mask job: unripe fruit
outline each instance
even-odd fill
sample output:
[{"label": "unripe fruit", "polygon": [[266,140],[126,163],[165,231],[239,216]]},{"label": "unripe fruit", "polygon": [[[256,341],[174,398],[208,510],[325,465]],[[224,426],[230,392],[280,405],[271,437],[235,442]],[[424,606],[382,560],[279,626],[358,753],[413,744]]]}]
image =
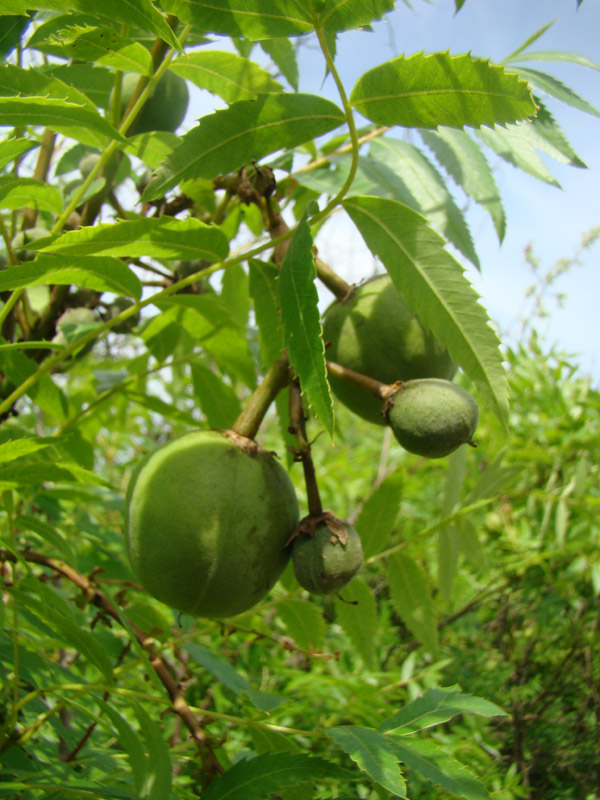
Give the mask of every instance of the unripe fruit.
[{"label": "unripe fruit", "polygon": [[[182,122],[186,114],[189,101],[189,93],[186,81],[168,69],[157,82],[152,93],[129,130],[127,135],[134,135],[154,131],[165,131],[174,132]],[[123,77],[121,97],[121,111],[124,112],[131,98],[139,80],[139,75],[135,73],[128,73]]]},{"label": "unripe fruit", "polygon": [[272,455],[261,450],[249,440],[238,437],[253,448],[240,448],[231,438],[218,432],[201,430],[188,433],[161,446],[142,461],[132,477],[126,494],[125,535],[131,565],[139,580],[151,595],[175,609],[200,617],[223,618],[244,612],[263,599],[281,575],[290,558],[290,548],[285,545],[298,524],[299,510],[294,488],[285,470]]},{"label": "unripe fruit", "polygon": [[100,158],[100,153],[88,153],[79,160],[78,168],[83,178],[87,178],[96,166]]},{"label": "unripe fruit", "polygon": [[[357,288],[347,301],[333,303],[325,313],[323,325],[324,340],[331,343],[326,352],[329,360],[387,384],[421,378],[433,377],[451,379],[457,370],[449,356],[431,334],[427,333],[408,307],[388,276],[383,274],[368,281]],[[360,387],[331,376],[330,381],[333,392],[340,401],[356,414],[371,422],[383,425],[385,421],[381,414],[381,401]]]},{"label": "unripe fruit", "polygon": [[[110,320],[117,316],[123,311],[134,305],[134,302],[125,297],[118,296],[107,306],[106,315],[106,319]],[[132,329],[136,327],[140,320],[140,315],[137,311],[136,313],[111,328],[111,330],[117,333],[129,333]]]},{"label": "unripe fruit", "polygon": [[448,455],[464,443],[472,443],[472,437],[477,427],[479,416],[477,403],[467,390],[451,382],[437,379],[423,379],[406,382],[392,397],[387,413],[388,421],[397,440],[409,452],[430,458],[440,458]]},{"label": "unripe fruit", "polygon": [[38,239],[50,236],[49,230],[39,227],[33,227],[17,233],[12,241],[12,246],[15,250],[21,262],[34,260],[37,256],[37,252],[33,250],[19,250],[25,245]]},{"label": "unripe fruit", "polygon": [[361,540],[356,532],[349,524],[338,520],[335,528],[324,522],[319,523],[312,536],[300,532],[293,542],[293,565],[296,578],[301,587],[314,594],[327,594],[339,591],[356,575],[363,563],[363,554]]}]

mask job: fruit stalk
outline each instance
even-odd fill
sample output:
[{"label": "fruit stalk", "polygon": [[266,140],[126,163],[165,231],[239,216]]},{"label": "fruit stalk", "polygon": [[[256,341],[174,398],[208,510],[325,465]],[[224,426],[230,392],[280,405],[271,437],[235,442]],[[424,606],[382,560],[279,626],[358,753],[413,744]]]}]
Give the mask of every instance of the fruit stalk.
[{"label": "fruit stalk", "polygon": [[348,299],[355,287],[353,284],[349,284],[328,265],[318,255],[315,259],[315,265],[318,277],[325,286],[333,293],[337,300],[342,302]]},{"label": "fruit stalk", "polygon": [[290,382],[290,370],[287,350],[284,350],[271,366],[260,384],[250,397],[231,429],[237,434],[250,439],[254,439],[269,407],[281,389]]},{"label": "fruit stalk", "polygon": [[296,379],[290,386],[290,421],[289,432],[296,436],[297,446],[295,460],[301,460],[303,468],[309,513],[310,517],[319,517],[323,515],[323,509],[319,492],[314,465],[311,454],[311,447],[306,434],[306,419],[302,402],[300,384]]},{"label": "fruit stalk", "polygon": [[329,374],[364,389],[374,395],[384,400],[393,395],[402,385],[402,381],[397,381],[393,384],[389,385],[328,360],[326,360],[326,366]]}]

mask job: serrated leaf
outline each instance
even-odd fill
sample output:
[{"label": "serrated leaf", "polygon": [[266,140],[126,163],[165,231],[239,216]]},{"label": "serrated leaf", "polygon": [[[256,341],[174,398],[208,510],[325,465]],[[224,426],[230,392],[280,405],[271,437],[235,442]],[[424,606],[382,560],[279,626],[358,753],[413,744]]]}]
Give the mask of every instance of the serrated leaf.
[{"label": "serrated leaf", "polygon": [[27,139],[19,138],[13,138],[0,142],[0,169],[29,151],[39,146],[39,143]]},{"label": "serrated leaf", "polygon": [[584,99],[573,90],[558,79],[544,72],[527,68],[519,68],[518,73],[521,77],[528,81],[533,88],[566,104],[585,112],[595,116],[600,116],[600,111],[594,106]]},{"label": "serrated leaf", "polygon": [[536,109],[527,83],[501,67],[469,55],[451,56],[447,53],[436,53],[425,56],[422,52],[407,57],[402,56],[375,67],[362,75],[357,82],[350,96],[350,102],[361,114],[379,125],[432,128],[442,125],[455,127],[491,125],[534,116]]},{"label": "serrated leaf", "polygon": [[4,442],[0,444],[0,464],[6,463],[46,448],[52,444],[52,442],[44,439],[26,438],[21,438]]},{"label": "serrated leaf", "polygon": [[579,53],[562,50],[540,50],[534,51],[520,52],[517,56],[509,57],[505,62],[522,61],[541,61],[564,62],[571,63],[598,71],[600,71],[600,65],[597,64]]},{"label": "serrated leaf", "polygon": [[402,709],[385,720],[377,729],[382,733],[392,731],[402,735],[409,734],[447,722],[458,714],[473,713],[486,717],[499,716],[506,716],[505,712],[497,705],[482,698],[462,694],[458,688],[433,688],[427,690],[422,696],[407,704]]},{"label": "serrated leaf", "polygon": [[191,363],[191,370],[195,396],[210,428],[227,430],[231,427],[241,412],[241,406],[235,391],[210,369],[198,363]]},{"label": "serrated leaf", "polygon": [[381,19],[385,13],[393,10],[394,4],[393,0],[371,0],[367,3],[362,0],[346,0],[342,3],[338,0],[326,0],[321,5],[318,14],[318,26],[329,32],[338,32],[351,29],[361,28]]},{"label": "serrated leaf", "polygon": [[371,729],[350,725],[331,728],[326,731],[327,736],[349,755],[352,760],[372,779],[395,797],[406,798],[406,784],[399,765],[394,744],[389,742],[386,737]]},{"label": "serrated leaf", "polygon": [[304,398],[325,427],[333,436],[333,405],[327,377],[324,346],[318,306],[318,294],[315,284],[316,271],[312,249],[313,242],[306,216],[304,216],[294,233],[281,265],[278,287],[284,342],[288,350],[290,363],[299,379]]},{"label": "serrated leaf", "polygon": [[104,143],[104,136],[123,142],[127,141],[100,114],[72,103],[51,98],[30,96],[28,97],[0,97],[0,125],[22,128],[32,125],[46,127],[86,144],[101,147]]},{"label": "serrated leaf", "polygon": [[421,136],[426,145],[431,149],[440,163],[447,171],[458,185],[486,211],[492,219],[500,242],[504,239],[506,227],[506,219],[499,192],[492,171],[479,146],[466,132],[455,129],[441,127],[437,132],[429,131],[421,131]]},{"label": "serrated leaf", "polygon": [[296,52],[292,43],[289,39],[284,38],[261,40],[261,47],[264,51],[270,57],[281,73],[296,92],[298,89],[298,80],[299,76]]},{"label": "serrated leaf", "polygon": [[438,635],[436,614],[428,583],[420,566],[409,556],[403,553],[394,553],[387,559],[387,575],[390,592],[393,604],[404,623],[426,649],[436,655],[438,649]]},{"label": "serrated leaf", "polygon": [[226,269],[223,274],[222,279],[220,298],[222,302],[231,314],[237,325],[245,329],[247,325],[250,311],[249,279],[243,267],[239,264],[234,264]]},{"label": "serrated leaf", "polygon": [[508,126],[504,128],[487,129],[483,128],[476,133],[483,143],[499,155],[502,159],[538,179],[553,186],[560,188],[560,185],[549,170],[543,160],[539,157],[521,126]]},{"label": "serrated leaf", "polygon": [[399,741],[394,739],[394,751],[400,761],[426,779],[465,800],[489,800],[489,794],[483,785],[459,762],[445,753],[443,749],[432,742],[419,737],[404,737]]},{"label": "serrated leaf", "polygon": [[317,96],[304,94],[264,94],[251,101],[239,101],[228,108],[203,117],[198,125],[184,136],[181,144],[173,153],[151,182],[141,198],[145,201],[158,198],[179,182],[188,178],[212,178],[221,173],[236,171],[243,165],[263,158],[280,149],[292,148],[338,127],[346,121],[343,113],[333,102]]},{"label": "serrated leaf", "polygon": [[354,524],[355,528],[361,539],[365,560],[382,550],[390,534],[395,527],[402,499],[401,491],[403,482],[401,474],[397,472],[389,475],[366,500]]},{"label": "serrated leaf", "polygon": [[576,167],[583,168],[587,166],[577,155],[550,111],[538,100],[539,111],[536,118],[530,122],[520,124],[518,128],[536,149],[546,153],[558,161]]},{"label": "serrated leaf", "polygon": [[42,520],[28,515],[19,515],[14,520],[15,527],[21,530],[26,530],[31,531],[38,535],[41,539],[51,545],[69,565],[77,566],[77,559],[75,554],[70,545],[55,528]]},{"label": "serrated leaf", "polygon": [[[466,220],[454,201],[441,176],[424,154],[413,145],[396,139],[386,138],[374,142],[371,147],[370,154],[398,176],[416,201],[416,207],[411,203],[407,203],[428,218],[460,252],[479,268],[479,261]],[[402,194],[396,196],[393,192],[390,197],[401,202],[406,202]]]},{"label": "serrated leaf", "polygon": [[291,597],[277,603],[277,613],[285,625],[291,637],[303,651],[316,650],[321,650],[325,637],[325,624],[321,609],[308,601]]},{"label": "serrated leaf", "polygon": [[50,40],[62,48],[65,57],[78,61],[87,61],[101,65],[109,66],[119,70],[138,73],[148,76],[152,74],[152,58],[149,51],[141,44],[120,35],[113,27],[105,26],[90,28],[83,28],[74,26],[65,28]]},{"label": "serrated leaf", "polygon": [[509,483],[523,471],[524,465],[512,465],[508,467],[502,467],[502,461],[506,453],[503,449],[490,464],[489,463],[481,474],[477,482],[473,488],[464,498],[462,502],[462,506],[467,506],[481,499],[494,496],[499,492],[506,488]]},{"label": "serrated leaf", "polygon": [[353,773],[323,759],[299,753],[262,754],[250,760],[238,761],[224,775],[217,777],[203,794],[203,800],[263,800],[281,789],[301,783],[330,779],[339,781],[355,779]]},{"label": "serrated leaf", "polygon": [[164,163],[166,159],[181,142],[181,137],[166,131],[152,131],[130,137],[128,146],[123,149],[137,157],[153,170],[159,167]]},{"label": "serrated leaf", "polygon": [[170,62],[170,70],[188,80],[197,86],[219,96],[228,103],[256,98],[257,94],[282,91],[282,85],[274,80],[268,72],[249,60],[227,52],[205,50],[191,53]]},{"label": "serrated leaf", "polygon": [[126,754],[132,771],[133,781],[136,793],[139,796],[145,781],[146,773],[146,755],[144,746],[138,736],[121,714],[113,707],[100,698],[95,697],[95,701],[103,712],[110,720],[116,730],[119,742]]},{"label": "serrated leaf", "polygon": [[436,338],[443,342],[451,356],[486,395],[500,421],[506,426],[508,411],[507,385],[497,337],[489,326],[486,312],[478,302],[478,296],[465,278],[462,267],[444,248],[443,240],[426,223],[425,219],[409,208],[392,200],[365,196],[349,198],[342,203],[356,225],[370,250],[381,259],[396,286],[425,327],[431,330]]},{"label": "serrated leaf", "polygon": [[100,224],[65,233],[51,244],[41,248],[41,252],[74,255],[107,255],[133,257],[145,256],[168,259],[206,259],[219,262],[228,256],[229,242],[223,233],[215,226],[210,226],[194,218],[180,219],[165,216],[157,218],[151,218]]},{"label": "serrated leaf", "polygon": [[342,599],[335,597],[336,616],[344,631],[349,638],[360,657],[368,668],[375,669],[378,662],[376,650],[376,645],[378,622],[376,601],[369,587],[361,576],[357,576],[345,587],[340,592]]},{"label": "serrated leaf", "polygon": [[242,37],[252,41],[305,34],[313,30],[311,10],[308,5],[300,4],[293,0],[271,0],[266,7],[263,0],[162,0],[161,6],[167,12],[174,15],[184,22],[191,23],[198,32],[221,34],[234,37]]},{"label": "serrated leaf", "polygon": [[200,664],[209,672],[237,695],[245,694],[255,706],[266,713],[268,713],[287,701],[286,698],[270,693],[261,692],[253,688],[248,680],[237,672],[228,662],[203,646],[188,642],[185,647],[194,660]]},{"label": "serrated leaf", "polygon": [[79,256],[75,257],[47,256],[13,267],[0,273],[0,290],[53,284],[64,285],[75,285],[82,288],[88,288],[98,291],[108,291],[140,300],[142,292],[142,286],[138,276],[117,258],[96,256]]}]

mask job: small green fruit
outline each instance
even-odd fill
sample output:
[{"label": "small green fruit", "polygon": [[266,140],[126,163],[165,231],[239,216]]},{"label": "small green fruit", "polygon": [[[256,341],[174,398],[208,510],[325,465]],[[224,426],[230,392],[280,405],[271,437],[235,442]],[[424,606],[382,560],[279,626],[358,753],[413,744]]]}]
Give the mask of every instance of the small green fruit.
[{"label": "small green fruit", "polygon": [[96,153],[88,153],[80,159],[78,166],[80,172],[83,178],[87,178],[96,166],[100,158],[100,154]]},{"label": "small green fruit", "polygon": [[37,252],[33,250],[22,250],[23,246],[38,239],[46,237],[50,235],[48,230],[40,227],[33,227],[17,233],[12,241],[12,247],[17,253],[21,262],[34,260],[37,256]]},{"label": "small green fruit", "polygon": [[293,542],[293,551],[292,556],[295,575],[299,585],[313,594],[327,594],[339,591],[356,575],[363,563],[363,552],[360,538],[354,529],[347,523],[336,520],[337,525],[331,526],[325,521],[318,524],[312,536],[300,532]]},{"label": "small green fruit", "polygon": [[[134,135],[154,131],[163,131],[174,132],[182,122],[186,114],[189,101],[189,93],[186,81],[168,69],[158,81],[152,93],[129,130],[128,135]],[[139,75],[135,73],[128,73],[123,77],[121,100],[121,110],[124,112],[131,98],[139,80]]]},{"label": "small green fruit", "polygon": [[[107,306],[106,315],[106,319],[110,320],[116,317],[123,311],[134,305],[134,302],[125,297],[118,296]],[[139,312],[136,313],[111,328],[111,330],[117,333],[129,333],[139,324],[140,318]]]},{"label": "small green fruit", "polygon": [[220,432],[202,430],[188,433],[161,446],[142,461],[132,477],[126,494],[125,535],[131,565],[139,580],[151,595],[175,609],[200,617],[223,618],[244,612],[264,598],[286,568],[291,549],[285,545],[298,524],[299,510],[294,488],[285,470],[273,456],[257,448],[242,447]]},{"label": "small green fruit", "polygon": [[448,455],[464,443],[472,443],[472,437],[477,427],[479,416],[477,403],[467,390],[449,381],[437,379],[422,379],[406,382],[392,397],[387,414],[388,422],[398,442],[409,452],[429,458],[440,458]]},{"label": "small green fruit", "polygon": [[[346,301],[333,303],[325,313],[323,324],[324,341],[331,342],[326,358],[343,366],[387,384],[427,377],[451,379],[457,370],[448,354],[431,334],[427,333],[394,286],[389,276],[382,274],[359,286]],[[331,387],[337,398],[353,412],[371,422],[383,425],[385,421],[381,414],[381,402],[362,388],[330,376]]]}]

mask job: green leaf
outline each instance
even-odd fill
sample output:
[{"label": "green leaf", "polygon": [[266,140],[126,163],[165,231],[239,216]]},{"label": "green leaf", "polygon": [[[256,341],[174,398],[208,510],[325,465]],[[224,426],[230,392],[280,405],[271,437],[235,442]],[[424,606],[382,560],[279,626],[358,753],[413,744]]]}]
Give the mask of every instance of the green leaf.
[{"label": "green leaf", "polygon": [[402,475],[398,472],[388,474],[386,478],[366,500],[354,525],[355,529],[361,538],[365,560],[381,551],[395,527],[402,499],[401,491],[403,482]]},{"label": "green leaf", "polygon": [[518,54],[526,50],[532,43],[538,39],[554,24],[555,20],[552,20],[544,25],[526,39],[525,42],[509,55],[504,61],[510,61],[515,59]]},{"label": "green leaf", "polygon": [[142,286],[138,276],[117,258],[96,256],[80,256],[74,257],[46,256],[0,272],[0,290],[53,284],[64,285],[73,285],[83,288],[89,288],[100,292],[108,291],[140,300],[142,292]]},{"label": "green leaf", "polygon": [[211,33],[243,38],[253,41],[298,35],[308,33],[313,30],[312,17],[310,6],[293,0],[270,0],[267,6],[263,0],[162,0],[161,5],[165,11],[176,16],[183,22],[192,24],[198,33]]},{"label": "green leaf", "polygon": [[505,62],[522,61],[541,61],[564,62],[571,63],[598,71],[600,71],[600,65],[597,64],[579,53],[561,50],[541,50],[533,51],[523,52],[514,57],[509,57]]},{"label": "green leaf", "polygon": [[[406,203],[419,211],[453,243],[475,266],[479,268],[479,261],[468,226],[463,215],[456,205],[441,176],[420,150],[413,145],[396,139],[386,138],[373,142],[369,153],[399,177],[417,203]],[[406,202],[402,193],[397,197],[393,192],[390,197],[401,202]]]},{"label": "green leaf", "polygon": [[350,756],[363,772],[395,797],[406,798],[406,784],[398,763],[398,757],[393,743],[388,742],[387,738],[376,731],[358,726],[348,725],[331,728],[326,731],[328,737]]},{"label": "green leaf", "polygon": [[173,133],[165,131],[150,131],[130,138],[128,146],[125,148],[126,152],[131,153],[137,157],[152,169],[156,169],[162,165],[166,159],[181,142],[181,138]]},{"label": "green leaf", "polygon": [[394,553],[387,559],[387,575],[390,592],[393,604],[404,623],[426,649],[435,655],[438,650],[438,637],[437,622],[434,605],[425,575],[419,565],[409,556],[403,553]]},{"label": "green leaf", "polygon": [[519,126],[508,125],[506,128],[484,129],[477,131],[477,135],[485,145],[498,154],[502,159],[538,179],[549,184],[560,188],[560,184],[553,176],[542,159],[538,155],[533,147],[525,130],[525,125]]},{"label": "green leaf", "polygon": [[445,753],[443,749],[429,740],[415,737],[404,737],[399,741],[394,739],[394,750],[399,760],[426,779],[440,786],[444,789],[466,800],[489,800],[489,794],[483,785],[459,762]]},{"label": "green leaf", "polygon": [[[62,390],[56,385],[51,377],[44,374],[37,382],[30,386],[26,393],[36,404],[42,410],[61,421],[66,419],[68,406],[66,397]],[[17,387],[37,371],[38,366],[35,361],[27,357],[24,353],[11,351],[3,354],[1,360],[2,370]]]},{"label": "green leaf", "polygon": [[74,566],[78,565],[76,555],[70,545],[56,529],[57,528],[52,526],[40,519],[27,515],[19,515],[14,520],[15,527],[21,530],[26,530],[31,531],[38,535],[42,540],[50,544],[61,557],[69,564]]},{"label": "green leaf", "polygon": [[325,637],[325,624],[321,609],[312,603],[298,598],[291,597],[277,603],[277,614],[281,618],[291,637],[302,650],[306,651],[321,650]]},{"label": "green leaf", "polygon": [[24,31],[29,24],[30,20],[26,15],[10,15],[4,16],[4,13],[0,20],[0,56],[3,59],[12,52],[19,42]]},{"label": "green leaf", "polygon": [[95,701],[103,712],[110,720],[116,730],[119,742],[126,754],[132,771],[133,780],[136,793],[139,796],[144,785],[147,770],[146,765],[147,760],[144,746],[138,736],[120,713],[115,708],[99,698],[95,698]]},{"label": "green leaf", "polygon": [[0,464],[6,463],[38,451],[44,449],[54,443],[50,440],[27,438],[19,438],[21,439],[10,440],[0,444]]},{"label": "green leaf", "polygon": [[191,363],[191,370],[195,396],[210,428],[227,429],[231,427],[241,412],[241,406],[238,398],[232,387],[225,383],[214,371],[198,363]]},{"label": "green leaf", "polygon": [[298,80],[299,76],[296,52],[292,43],[289,39],[284,38],[262,40],[260,45],[264,52],[270,57],[281,73],[296,92],[298,89]]},{"label": "green leaf", "polygon": [[55,214],[59,214],[63,206],[62,194],[60,189],[48,185],[32,178],[18,178],[5,176],[0,178],[0,208],[5,209],[17,210],[23,208],[32,208],[42,211],[48,211]]},{"label": "green leaf", "polygon": [[381,19],[385,13],[393,10],[394,6],[393,0],[371,0],[367,3],[362,0],[346,0],[342,3],[338,0],[325,0],[318,12],[318,20],[317,25],[327,31],[341,31],[363,27]]},{"label": "green leaf", "polygon": [[473,198],[492,218],[500,243],[504,239],[506,227],[506,218],[493,173],[479,146],[466,132],[455,129],[441,127],[437,132],[429,131],[421,131],[421,136],[424,142],[432,151],[440,163],[467,195]]},{"label": "green leaf", "polygon": [[152,59],[149,51],[141,44],[122,36],[112,27],[107,26],[94,28],[73,26],[64,29],[55,37],[50,40],[61,46],[65,57],[78,61],[87,61],[102,65],[109,66],[119,70],[138,73],[148,76],[152,74]]},{"label": "green leaf", "polygon": [[376,644],[378,625],[377,608],[375,599],[369,587],[361,576],[357,576],[345,587],[341,590],[340,594],[343,599],[336,597],[335,602],[336,616],[344,631],[352,643],[358,654],[369,669],[377,668],[378,660],[376,650]]},{"label": "green leaf", "polygon": [[29,97],[0,97],[0,118],[2,126],[12,126],[20,129],[31,125],[47,127],[85,144],[102,147],[105,143],[104,136],[123,142],[127,141],[100,114],[70,102],[47,97],[27,96]]},{"label": "green leaf", "polygon": [[528,81],[533,88],[566,104],[585,112],[595,116],[600,116],[600,111],[555,77],[541,71],[519,67],[518,72],[519,76]]},{"label": "green leaf", "polygon": [[351,94],[350,103],[363,115],[379,125],[432,128],[442,125],[456,127],[489,125],[513,121],[535,115],[536,109],[527,83],[500,67],[468,55],[452,56],[447,53],[436,53],[429,55],[418,53],[408,57],[402,56],[373,68],[359,78]]},{"label": "green leaf", "polygon": [[268,713],[287,701],[284,697],[269,693],[265,693],[254,689],[246,678],[241,675],[226,661],[208,649],[193,643],[188,643],[184,646],[194,660],[200,664],[209,672],[237,695],[245,694],[255,706],[266,713]]},{"label": "green leaf", "polygon": [[229,250],[229,243],[226,237],[217,227],[208,225],[194,218],[180,219],[165,216],[157,218],[151,218],[100,224],[65,233],[51,244],[41,248],[41,252],[75,255],[107,255],[133,257],[145,256],[168,259],[206,259],[217,262],[227,257]]},{"label": "green leaf", "polygon": [[344,114],[335,104],[321,97],[303,94],[264,94],[251,101],[239,101],[228,108],[203,117],[198,125],[185,135],[181,144],[173,153],[151,182],[141,198],[145,201],[158,198],[182,180],[189,178],[212,178],[221,173],[236,171],[243,165],[262,158],[281,149],[292,148],[334,129],[345,122]]},{"label": "green leaf", "polygon": [[173,60],[170,64],[170,69],[177,74],[189,80],[195,85],[219,96],[228,103],[243,100],[251,100],[261,93],[278,92],[282,90],[281,84],[274,80],[268,72],[249,60],[227,52],[205,50],[190,53],[183,57]]},{"label": "green leaf", "polygon": [[450,355],[486,395],[500,421],[506,426],[508,403],[506,380],[497,337],[489,326],[486,312],[478,302],[478,296],[465,278],[462,267],[444,248],[443,240],[428,226],[423,218],[411,209],[395,201],[373,197],[354,197],[344,201],[343,205],[356,225],[370,250],[381,259],[396,286],[425,327],[431,331],[439,341],[443,341]]},{"label": "green leaf", "polygon": [[244,268],[239,264],[235,264],[230,266],[223,272],[220,297],[221,301],[231,314],[237,325],[244,329],[246,328],[250,311],[249,280]]},{"label": "green leaf", "polygon": [[377,729],[382,733],[393,731],[399,734],[409,734],[447,722],[458,714],[473,713],[486,717],[507,715],[499,706],[484,699],[470,695],[463,695],[458,688],[433,688],[427,690],[422,696],[407,704],[399,711],[385,720]]},{"label": "green leaf", "polygon": [[169,747],[163,735],[162,730],[153,718],[149,716],[139,703],[133,702],[133,708],[140,725],[140,729],[145,740],[148,755],[143,785],[140,792],[140,796],[149,800],[164,800],[169,797],[172,783],[172,767]]},{"label": "green leaf", "polygon": [[9,163],[23,155],[27,152],[39,146],[39,143],[31,140],[20,138],[13,138],[0,142],[0,169]]},{"label": "green leaf", "polygon": [[550,112],[540,101],[538,114],[536,118],[530,122],[524,123],[518,126],[519,131],[524,134],[534,147],[548,154],[557,161],[581,168],[586,168],[586,164],[577,155],[561,129]]},{"label": "green leaf", "polygon": [[325,354],[318,304],[318,293],[315,284],[316,271],[312,249],[313,243],[306,215],[299,224],[285,254],[281,267],[278,285],[284,341],[288,349],[290,362],[300,382],[304,398],[332,436],[334,424],[332,400],[326,373]]},{"label": "green leaf", "polygon": [[203,794],[203,800],[262,800],[280,790],[296,784],[330,779],[339,781],[355,779],[353,773],[325,760],[300,753],[261,754],[250,760],[238,761],[224,775],[217,777]]}]

